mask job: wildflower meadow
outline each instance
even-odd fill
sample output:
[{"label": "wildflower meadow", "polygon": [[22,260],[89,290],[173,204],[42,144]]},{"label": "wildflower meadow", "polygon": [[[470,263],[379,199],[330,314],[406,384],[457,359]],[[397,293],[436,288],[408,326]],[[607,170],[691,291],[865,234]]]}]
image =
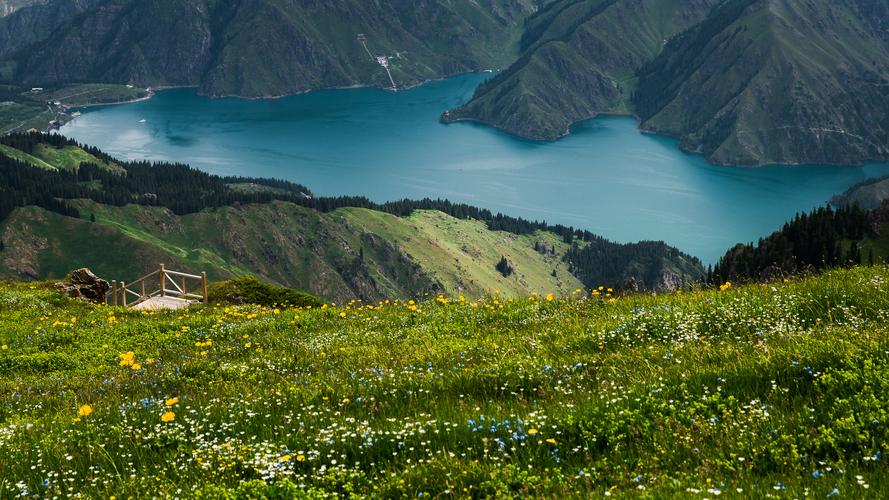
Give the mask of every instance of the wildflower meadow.
[{"label": "wildflower meadow", "polygon": [[879,498],[889,496],[884,452],[889,443],[889,267],[878,266],[833,271],[817,277],[765,285],[727,284],[712,290],[668,294],[619,296],[605,287],[557,298],[544,292],[520,299],[447,297],[333,304],[313,308],[197,306],[184,311],[145,313],[72,301],[39,284],[0,284],[0,498],[73,498],[514,497],[604,497]]}]

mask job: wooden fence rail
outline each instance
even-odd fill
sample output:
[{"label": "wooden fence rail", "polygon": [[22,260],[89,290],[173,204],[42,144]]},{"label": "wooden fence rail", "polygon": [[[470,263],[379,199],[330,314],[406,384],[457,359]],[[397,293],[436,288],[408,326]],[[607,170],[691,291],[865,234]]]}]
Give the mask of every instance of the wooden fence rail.
[{"label": "wooden fence rail", "polygon": [[[121,281],[113,280],[111,289],[106,296],[106,304],[117,306],[131,307],[156,297],[172,297],[187,300],[194,300],[208,304],[208,285],[206,272],[196,275],[166,269],[164,264],[160,264],[159,269],[140,278],[133,282],[128,283]],[[189,286],[191,282],[192,287],[190,292]]]}]

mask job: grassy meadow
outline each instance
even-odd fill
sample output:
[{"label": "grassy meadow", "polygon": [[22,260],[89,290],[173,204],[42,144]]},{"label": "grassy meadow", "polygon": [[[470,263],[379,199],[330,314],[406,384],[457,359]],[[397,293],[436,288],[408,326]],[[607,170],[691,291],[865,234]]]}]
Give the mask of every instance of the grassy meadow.
[{"label": "grassy meadow", "polygon": [[798,281],[663,295],[610,296],[607,288],[557,297],[541,294],[519,299],[443,297],[419,304],[407,298],[368,304],[356,302],[311,308],[199,306],[184,312],[143,313],[70,301],[40,284],[0,283],[0,498],[27,497],[127,498],[131,497],[272,498],[343,496],[400,497],[732,497],[886,497],[889,492],[883,452],[889,442],[889,268],[880,266],[837,271]]}]

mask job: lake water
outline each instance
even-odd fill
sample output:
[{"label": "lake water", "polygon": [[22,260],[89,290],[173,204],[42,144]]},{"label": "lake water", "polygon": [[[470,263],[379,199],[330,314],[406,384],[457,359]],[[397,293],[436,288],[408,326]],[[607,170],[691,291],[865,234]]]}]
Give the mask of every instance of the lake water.
[{"label": "lake water", "polygon": [[554,143],[539,143],[517,139],[487,127],[469,123],[439,124],[439,113],[467,100],[486,75],[459,76],[398,93],[372,89],[324,91],[274,100],[209,99],[197,96],[194,89],[163,90],[152,101],[84,110],[83,115],[64,127],[62,133],[84,143],[94,145],[119,158],[185,162],[214,174],[282,178],[305,184],[318,195],[364,195],[378,202],[403,198],[442,197],[522,217],[583,228],[617,241],[663,240],[711,263],[735,243],[752,241],[775,230],[796,213],[825,204],[830,197],[867,178],[889,174],[889,165],[875,164],[862,167],[807,166],[748,169],[707,165],[703,158],[678,151],[674,141],[640,133],[634,119],[618,117],[599,118],[576,125],[571,136]]}]

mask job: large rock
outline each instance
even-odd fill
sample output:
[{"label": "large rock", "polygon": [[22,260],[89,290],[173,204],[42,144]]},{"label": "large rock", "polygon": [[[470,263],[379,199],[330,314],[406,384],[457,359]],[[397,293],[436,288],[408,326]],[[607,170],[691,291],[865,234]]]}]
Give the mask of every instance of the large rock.
[{"label": "large rock", "polygon": [[56,283],[56,289],[74,298],[97,303],[104,303],[106,295],[111,288],[108,282],[98,277],[90,270],[86,268],[82,268],[71,272],[63,281]]}]

